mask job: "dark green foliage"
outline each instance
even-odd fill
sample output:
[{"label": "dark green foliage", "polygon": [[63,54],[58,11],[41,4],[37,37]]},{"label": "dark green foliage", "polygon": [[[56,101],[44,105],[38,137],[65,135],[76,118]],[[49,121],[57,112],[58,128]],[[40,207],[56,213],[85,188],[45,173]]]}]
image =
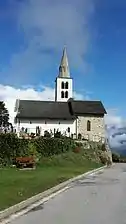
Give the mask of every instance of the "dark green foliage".
[{"label": "dark green foliage", "polygon": [[4,127],[9,125],[9,121],[8,123],[9,119],[9,115],[8,110],[7,110],[3,101],[0,101],[0,126],[3,126]]},{"label": "dark green foliage", "polygon": [[24,156],[28,156],[34,154],[38,159],[38,157],[54,155],[63,153],[74,149],[75,146],[74,141],[68,138],[59,138],[61,139],[55,138],[47,138],[41,137],[30,139],[32,140],[26,139],[21,139],[16,136],[16,134],[12,133],[5,134],[1,133],[0,136],[0,164],[3,165],[7,165],[12,164],[16,157]]},{"label": "dark green foliage", "polygon": [[113,151],[112,156],[113,163],[114,162],[120,162],[120,155],[118,153],[114,153]]},{"label": "dark green foliage", "polygon": [[73,149],[74,145],[74,144],[73,140],[72,140],[68,138],[63,138],[65,139],[59,138],[46,138],[40,137],[38,138],[33,140],[33,144],[34,144],[38,152],[42,154],[44,156],[48,156],[56,154],[60,154],[61,153],[66,152]]},{"label": "dark green foliage", "polygon": [[95,145],[94,143],[90,143],[88,146],[84,145],[80,142],[75,142],[73,139],[65,137],[60,138],[40,137],[29,139],[22,138],[18,138],[16,134],[12,133],[9,133],[5,134],[1,133],[0,136],[0,166],[14,164],[15,159],[18,157],[24,157],[31,156],[31,155],[35,156],[36,162],[40,162],[38,161],[43,157],[48,157],[68,152],[79,152],[79,153],[83,151],[84,155],[88,157],[88,159],[92,160],[92,158],[99,160],[101,153],[104,154],[104,145],[100,144]]},{"label": "dark green foliage", "polygon": [[47,131],[44,132],[44,137],[51,138],[51,133],[50,133]]},{"label": "dark green foliage", "polygon": [[57,138],[61,138],[62,137],[61,132],[57,130],[54,134],[54,137]]},{"label": "dark green foliage", "polygon": [[2,163],[2,164],[6,165],[7,164],[12,164],[12,162],[16,157],[20,156],[27,155],[28,151],[28,140],[26,139],[20,139],[15,135],[17,134],[11,133],[5,134],[1,133],[0,136],[0,159]]}]

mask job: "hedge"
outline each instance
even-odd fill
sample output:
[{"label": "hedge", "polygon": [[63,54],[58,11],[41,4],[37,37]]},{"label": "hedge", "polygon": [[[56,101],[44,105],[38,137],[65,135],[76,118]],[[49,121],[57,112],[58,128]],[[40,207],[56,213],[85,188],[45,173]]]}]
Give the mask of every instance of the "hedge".
[{"label": "hedge", "polygon": [[72,139],[66,138],[48,138],[40,137],[33,139],[22,139],[18,138],[16,134],[12,133],[9,133],[5,134],[1,133],[0,136],[0,164],[5,165],[12,164],[14,159],[17,157],[22,156],[27,156],[35,153],[40,155],[41,156],[48,156],[56,154],[60,154],[64,152],[66,152],[73,149],[75,147],[74,142]]}]

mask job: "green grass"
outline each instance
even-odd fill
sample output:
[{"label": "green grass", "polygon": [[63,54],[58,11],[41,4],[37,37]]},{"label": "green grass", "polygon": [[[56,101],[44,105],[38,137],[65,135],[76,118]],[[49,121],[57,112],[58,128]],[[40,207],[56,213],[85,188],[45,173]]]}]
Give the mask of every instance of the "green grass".
[{"label": "green grass", "polygon": [[70,153],[66,153],[66,154],[55,156],[53,156],[49,158],[44,158],[36,169],[37,170],[29,171],[21,171],[14,168],[8,168],[0,169],[0,210],[2,210],[17,203],[21,202],[21,201],[26,199],[60,183],[70,178],[83,173],[89,170],[100,167],[102,165],[88,160],[83,157],[84,156],[80,154]]}]

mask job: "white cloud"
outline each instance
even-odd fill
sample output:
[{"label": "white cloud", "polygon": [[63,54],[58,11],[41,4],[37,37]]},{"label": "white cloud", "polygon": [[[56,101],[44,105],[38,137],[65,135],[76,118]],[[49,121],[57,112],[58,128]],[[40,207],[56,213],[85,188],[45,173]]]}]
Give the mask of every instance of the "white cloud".
[{"label": "white cloud", "polygon": [[114,109],[110,110],[108,110],[108,115],[106,115],[105,120],[105,122],[107,126],[107,135],[109,139],[110,144],[113,148],[117,149],[118,147],[118,150],[122,149],[123,146],[126,150],[126,120],[118,114],[118,110]]},{"label": "white cloud", "polygon": [[[91,16],[93,15],[94,9],[93,0],[75,0],[71,2],[70,0],[66,0],[62,1],[58,0],[35,0],[19,1],[11,0],[11,7],[13,6],[17,12],[17,15],[15,12],[15,21],[17,21],[18,32],[24,35],[24,44],[20,47],[20,51],[12,54],[10,61],[9,68],[3,70],[2,72],[6,73],[9,81],[12,82],[12,78],[15,83],[26,83],[30,76],[31,80],[33,75],[41,70],[41,73],[43,73],[44,69],[51,65],[51,63],[55,63],[54,55],[59,57],[59,51],[61,53],[62,48],[66,45],[68,49],[71,67],[81,69],[83,69],[83,73],[86,66],[86,64],[84,60],[84,56],[87,52],[90,41],[90,33],[88,28]],[[52,54],[49,53],[52,51]]]},{"label": "white cloud", "polygon": [[[0,85],[0,100],[3,100],[5,103],[10,115],[10,121],[13,122],[14,116],[15,115],[14,111],[15,103],[16,99],[20,99],[35,100],[54,100],[54,96],[55,92],[53,88],[45,86],[40,86],[42,85],[35,87],[37,88],[30,86],[25,86],[21,88],[20,89],[12,86],[8,86]],[[79,93],[75,92],[74,91],[74,95],[75,99],[80,99],[87,98],[87,96],[84,97],[84,96]]]},{"label": "white cloud", "polygon": [[121,125],[123,121],[122,122],[122,118],[119,114],[118,116],[118,110],[116,109],[111,109],[107,110],[107,112],[108,113],[106,117],[105,116],[105,121],[109,129],[110,126],[110,128],[114,126],[119,127],[121,126],[119,125]]}]

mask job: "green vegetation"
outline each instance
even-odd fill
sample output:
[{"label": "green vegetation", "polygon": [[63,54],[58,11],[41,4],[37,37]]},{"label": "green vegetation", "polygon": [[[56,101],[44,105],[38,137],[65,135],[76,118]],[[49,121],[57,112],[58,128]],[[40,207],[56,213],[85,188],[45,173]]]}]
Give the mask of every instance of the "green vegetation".
[{"label": "green vegetation", "polygon": [[114,152],[112,154],[112,158],[113,162],[119,162],[120,160],[120,155],[118,153]]},{"label": "green vegetation", "polygon": [[30,197],[62,182],[77,175],[81,174],[89,170],[100,167],[102,165],[91,160],[87,160],[80,152],[80,154],[76,154],[72,152],[69,152],[64,154],[60,155],[51,156],[50,158],[44,157],[46,158],[41,159],[40,163],[36,169],[36,170],[27,171],[21,170],[19,170],[15,168],[5,168],[0,170],[0,210],[4,209]]},{"label": "green vegetation", "polygon": [[12,133],[7,133],[9,134],[0,134],[0,164],[2,167],[4,163],[4,165],[9,165],[13,163],[13,160],[17,157],[24,156],[28,156],[33,154],[38,158],[45,156],[49,156],[63,153],[69,151],[73,150],[73,149],[75,146],[75,144],[73,140],[68,138],[48,138],[40,137],[32,139],[21,139],[16,136],[16,135]]},{"label": "green vegetation", "polygon": [[126,163],[126,155],[120,154],[116,152],[113,152],[112,155],[113,162],[118,163]]},{"label": "green vegetation", "polygon": [[[68,179],[92,169],[97,168],[104,164],[109,160],[105,153],[105,146],[99,143],[96,144],[87,142],[83,144],[75,141],[69,138],[48,138],[40,137],[32,139],[20,139],[14,134],[0,134],[0,167],[1,165],[0,174],[0,210],[4,209],[17,203],[28,198],[62,182]],[[31,156],[31,155],[35,157],[36,163],[36,170],[20,170],[16,168],[12,167],[17,157],[27,157]]]},{"label": "green vegetation", "polygon": [[1,126],[4,127],[9,125],[9,114],[7,108],[5,107],[5,103],[2,101],[0,101],[0,128]]}]

